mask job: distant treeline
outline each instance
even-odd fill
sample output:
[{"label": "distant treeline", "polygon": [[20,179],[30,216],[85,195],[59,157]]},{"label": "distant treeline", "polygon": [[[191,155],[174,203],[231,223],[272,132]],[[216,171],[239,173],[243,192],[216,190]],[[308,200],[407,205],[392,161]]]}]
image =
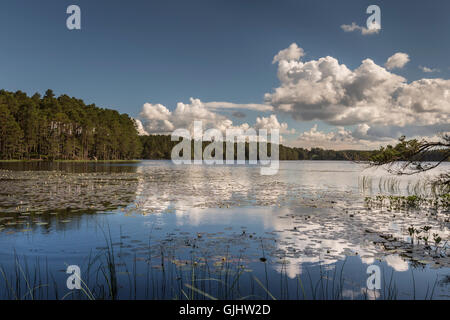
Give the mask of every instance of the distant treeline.
[{"label": "distant treeline", "polygon": [[80,160],[112,160],[141,158],[141,145],[134,122],[127,114],[120,114],[114,110],[98,108],[94,105],[87,105],[81,100],[64,95],[56,98],[51,90],[46,91],[44,98],[37,93],[30,97],[20,91],[13,93],[0,89],[0,159]]},{"label": "distant treeline", "polygon": [[[340,150],[342,151],[326,150],[319,148],[313,148],[310,150],[302,148],[294,148],[281,145],[279,147],[279,160],[341,160],[364,161],[371,160],[369,159],[379,151]],[[142,136],[140,137],[143,148],[142,155],[142,159],[152,159],[156,160],[167,159],[171,159],[171,153],[174,146],[180,142],[178,141],[171,141],[171,137],[166,135],[151,135],[149,136]],[[426,161],[439,161],[441,153],[438,151],[427,153],[424,159]],[[245,151],[246,159],[248,159],[249,153],[249,148],[248,143],[245,146]],[[191,159],[193,156],[194,149],[191,145]],[[226,145],[224,142],[224,156],[226,151]],[[270,143],[267,149],[270,156]],[[204,141],[203,148],[209,143]],[[237,147],[235,143],[235,158]]]}]

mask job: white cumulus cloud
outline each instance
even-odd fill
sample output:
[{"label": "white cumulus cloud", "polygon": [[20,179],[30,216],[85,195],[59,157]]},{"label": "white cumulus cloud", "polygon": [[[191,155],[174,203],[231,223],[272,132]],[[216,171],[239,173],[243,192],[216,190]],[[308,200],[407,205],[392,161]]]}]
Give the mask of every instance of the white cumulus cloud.
[{"label": "white cumulus cloud", "polygon": [[135,123],[138,134],[139,135],[148,135],[148,133],[145,129],[142,123],[139,119],[133,119]]},{"label": "white cumulus cloud", "polygon": [[440,72],[440,70],[436,68],[432,68],[424,66],[419,66],[419,69],[426,73]]},{"label": "white cumulus cloud", "polygon": [[429,125],[448,124],[450,119],[450,80],[438,79],[422,79],[408,83],[406,79],[378,65],[371,59],[364,59],[360,66],[353,70],[342,64],[335,58],[329,56],[305,62],[299,60],[280,60],[278,64],[278,77],[281,85],[265,95],[266,103],[272,105],[276,111],[289,114],[295,119],[301,121],[321,120],[329,124],[343,126],[363,124],[383,126]]},{"label": "white cumulus cloud", "polygon": [[385,67],[389,70],[391,70],[397,68],[403,68],[410,60],[409,55],[405,53],[398,52],[388,58],[387,62],[385,63]]},{"label": "white cumulus cloud", "polygon": [[289,47],[285,49],[280,51],[273,59],[273,63],[279,62],[282,61],[299,60],[300,58],[304,56],[304,51],[303,49],[298,47],[297,43],[292,43]]},{"label": "white cumulus cloud", "polygon": [[256,118],[256,122],[254,127],[256,130],[263,129],[269,130],[274,129],[279,129],[281,134],[293,134],[295,133],[295,129],[288,129],[288,124],[286,123],[280,123],[277,118],[276,115],[273,114],[268,117],[258,117]]},{"label": "white cumulus cloud", "polygon": [[361,32],[362,35],[366,35],[377,34],[381,29],[382,28],[378,25],[375,25],[375,22],[373,27],[369,29],[370,28],[363,27],[358,25],[354,22],[353,21],[351,25],[349,25],[345,24],[341,25],[341,29],[345,32],[352,32],[357,31]]},{"label": "white cumulus cloud", "polygon": [[[357,149],[362,150],[377,149],[380,145],[380,141],[374,141],[366,140],[368,136],[366,136],[368,128],[363,125],[358,126],[353,132],[342,127],[338,126],[335,131],[327,132],[318,130],[318,126],[316,123],[311,129],[300,134],[292,143],[292,145],[307,148],[311,148],[318,147],[326,149],[341,150]],[[395,143],[395,139],[382,139],[384,143]]]},{"label": "white cumulus cloud", "polygon": [[[253,127],[257,133],[259,129],[265,129],[269,131],[273,129],[278,129],[281,134],[291,134],[295,133],[295,129],[289,129],[287,123],[279,123],[277,116],[273,114],[267,117],[261,116],[256,118],[255,126],[251,127],[247,122],[239,125],[234,125],[232,120],[217,112],[221,109],[214,103],[213,109],[210,103],[204,103],[199,99],[190,98],[190,103],[186,103],[179,102],[175,110],[171,111],[163,105],[157,104],[145,103],[142,108],[140,115],[142,129],[141,131],[150,134],[170,134],[176,129],[186,128],[192,132],[194,121],[202,121],[203,130],[214,128],[219,129],[223,134],[228,129],[239,129],[246,130]],[[224,110],[234,105],[225,103]]]}]

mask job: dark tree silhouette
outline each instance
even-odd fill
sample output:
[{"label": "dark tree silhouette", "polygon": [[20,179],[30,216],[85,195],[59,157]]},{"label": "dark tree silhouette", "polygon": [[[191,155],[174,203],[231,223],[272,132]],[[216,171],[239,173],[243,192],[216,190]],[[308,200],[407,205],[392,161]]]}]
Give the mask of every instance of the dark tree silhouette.
[{"label": "dark tree silhouette", "polygon": [[[417,139],[408,140],[404,137],[399,139],[399,143],[395,146],[391,146],[383,147],[370,158],[370,164],[373,166],[387,165],[388,171],[398,175],[411,175],[428,171],[437,167],[443,162],[450,160],[450,134],[444,133],[439,141],[415,140]],[[450,184],[450,172],[445,172],[438,177],[433,183],[440,184],[448,189]],[[436,155],[430,159],[430,154]],[[432,160],[434,162],[428,162]]]}]

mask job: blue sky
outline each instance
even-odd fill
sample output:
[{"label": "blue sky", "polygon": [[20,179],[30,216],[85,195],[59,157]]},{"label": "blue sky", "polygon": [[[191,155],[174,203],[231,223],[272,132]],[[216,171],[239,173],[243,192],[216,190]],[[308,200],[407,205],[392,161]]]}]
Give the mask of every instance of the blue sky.
[{"label": "blue sky", "polygon": [[[9,90],[21,90],[30,94],[52,88],[56,94],[67,94],[101,106],[116,109],[137,118],[144,103],[161,104],[171,111],[175,110],[177,102],[189,103],[189,98],[194,97],[204,102],[223,101],[242,104],[249,103],[263,104],[265,95],[281,85],[277,76],[278,64],[272,64],[273,57],[281,50],[295,43],[305,51],[304,61],[316,60],[330,55],[352,70],[359,67],[363,59],[370,58],[380,67],[396,52],[408,53],[410,62],[394,72],[411,82],[423,78],[435,78],[450,79],[450,42],[448,36],[450,29],[450,2],[446,1],[292,1],[214,1],[137,1],[38,0],[3,0],[0,9],[0,35],[3,40],[0,51],[0,87]],[[358,32],[344,32],[340,25],[355,23],[364,27],[367,19],[366,8],[372,4],[380,5],[382,29],[377,35],[363,35]],[[311,121],[300,121],[288,113],[275,110],[279,122],[285,122],[299,134],[317,125],[326,134],[336,129],[336,122],[318,118]],[[66,27],[66,8],[73,3],[80,6],[82,14],[82,31],[69,31]],[[224,110],[236,125],[245,122],[253,124],[256,116],[270,116],[247,110],[244,118],[234,118]],[[419,66],[440,70],[425,74]],[[356,123],[346,124],[345,128],[354,128]]]}]

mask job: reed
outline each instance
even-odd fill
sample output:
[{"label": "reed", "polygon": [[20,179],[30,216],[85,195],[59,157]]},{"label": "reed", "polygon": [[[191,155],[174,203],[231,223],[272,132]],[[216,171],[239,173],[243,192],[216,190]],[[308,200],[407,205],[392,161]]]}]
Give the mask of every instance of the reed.
[{"label": "reed", "polygon": [[[0,265],[0,298],[10,300],[45,300],[49,299],[100,300],[132,299],[199,300],[239,300],[266,299],[270,300],[287,299],[322,300],[365,299],[375,298],[389,300],[398,299],[398,288],[394,280],[394,270],[387,277],[383,269],[382,288],[375,293],[369,291],[362,286],[356,287],[345,279],[346,260],[336,264],[333,269],[320,263],[318,275],[307,268],[303,274],[290,279],[287,272],[287,263],[282,262],[279,274],[281,280],[275,281],[269,274],[267,268],[263,268],[259,273],[247,269],[241,258],[231,259],[228,253],[220,262],[214,262],[195,248],[187,259],[176,258],[171,251],[160,248],[160,259],[155,261],[153,253],[149,248],[148,259],[138,265],[137,258],[127,264],[121,259],[114,245],[110,231],[104,232],[106,246],[94,255],[89,255],[86,265],[82,266],[81,289],[69,291],[65,286],[66,274],[52,274],[49,270],[47,261],[43,262],[37,259],[31,264],[23,257],[14,256],[13,266],[8,268]],[[437,279],[432,287],[428,288],[424,296],[417,296],[414,272],[411,276],[413,285],[411,294],[413,298],[430,299],[434,297]],[[266,266],[270,263],[270,259],[258,262]]]}]

